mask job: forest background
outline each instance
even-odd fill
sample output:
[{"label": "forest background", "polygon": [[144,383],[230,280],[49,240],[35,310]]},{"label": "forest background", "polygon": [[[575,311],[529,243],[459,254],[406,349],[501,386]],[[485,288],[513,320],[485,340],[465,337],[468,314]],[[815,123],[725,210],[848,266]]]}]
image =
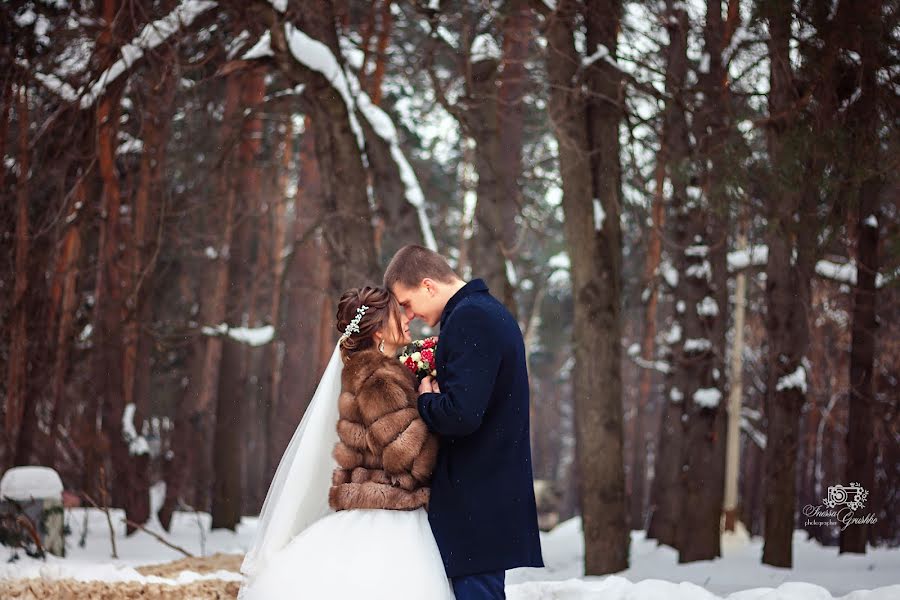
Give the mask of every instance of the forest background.
[{"label": "forest background", "polygon": [[[416,242],[441,251],[464,278],[481,277],[520,320],[531,378],[533,465],[546,524],[578,514],[583,516],[586,575],[616,572],[626,567],[631,528],[678,549],[682,563],[720,555],[720,532],[739,521],[765,540],[763,563],[790,567],[794,528],[850,552],[900,543],[900,315],[898,311],[898,94],[900,83],[900,10],[896,2],[783,0],[630,1],[194,0],[16,0],[0,4],[0,177],[0,393],[3,422],[0,469],[29,464],[51,465],[82,500],[106,499],[138,524],[149,520],[149,487],[165,482],[164,527],[176,509],[211,511],[213,527],[234,528],[241,516],[255,513],[336,341],[334,307],[342,289],[376,282],[395,249]],[[831,485],[864,487],[875,523],[844,528],[804,525],[803,506],[821,503]]]}]

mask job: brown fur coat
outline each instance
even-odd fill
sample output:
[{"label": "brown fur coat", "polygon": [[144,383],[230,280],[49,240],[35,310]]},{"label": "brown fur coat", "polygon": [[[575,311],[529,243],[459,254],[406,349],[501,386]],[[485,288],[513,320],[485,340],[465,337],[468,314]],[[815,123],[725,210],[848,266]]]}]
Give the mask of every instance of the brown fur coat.
[{"label": "brown fur coat", "polygon": [[428,431],[416,408],[417,395],[415,376],[395,358],[385,356],[373,349],[356,353],[347,360],[342,373],[342,390],[339,400],[339,420],[337,426],[340,441],[335,446],[333,455],[339,466],[334,472],[329,493],[329,504],[333,510],[374,509],[411,510],[427,505],[429,497],[428,482],[435,464],[438,447],[437,437]]}]

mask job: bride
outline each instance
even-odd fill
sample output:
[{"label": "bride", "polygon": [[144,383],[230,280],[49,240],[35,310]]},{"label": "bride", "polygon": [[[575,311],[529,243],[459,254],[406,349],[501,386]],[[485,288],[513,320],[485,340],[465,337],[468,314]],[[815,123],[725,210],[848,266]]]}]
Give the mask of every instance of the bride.
[{"label": "bride", "polygon": [[246,579],[239,593],[240,600],[317,599],[454,599],[453,593],[427,518],[428,482],[437,456],[437,441],[416,412],[416,378],[395,358],[398,348],[410,342],[408,320],[390,291],[376,286],[347,290],[340,299],[337,314],[337,329],[343,332],[311,402],[281,460],[261,511],[258,534],[241,567]]}]

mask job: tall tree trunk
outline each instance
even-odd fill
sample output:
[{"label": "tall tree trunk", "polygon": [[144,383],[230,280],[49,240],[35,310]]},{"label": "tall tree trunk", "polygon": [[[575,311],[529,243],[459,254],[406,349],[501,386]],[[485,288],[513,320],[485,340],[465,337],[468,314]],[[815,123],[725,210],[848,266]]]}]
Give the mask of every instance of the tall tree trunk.
[{"label": "tall tree trunk", "polygon": [[263,361],[267,369],[262,378],[262,383],[257,404],[256,426],[250,430],[254,449],[252,465],[247,466],[247,482],[245,496],[249,502],[244,511],[252,515],[260,510],[271,478],[269,471],[269,448],[272,435],[273,416],[280,396],[284,374],[284,355],[288,341],[285,337],[283,325],[283,304],[286,258],[284,254],[287,237],[287,224],[286,219],[290,182],[295,165],[294,139],[295,133],[292,122],[288,120],[284,125],[284,135],[281,145],[281,163],[277,173],[277,183],[268,225],[272,231],[272,240],[268,249],[272,262],[272,282],[265,322],[276,329],[272,342],[266,345]]},{"label": "tall tree trunk", "polygon": [[[234,240],[230,246],[228,270],[229,289],[227,294],[225,319],[228,325],[257,327],[252,289],[264,275],[261,269],[254,269],[252,260],[261,211],[261,181],[259,159],[262,142],[262,120],[258,112],[265,95],[265,72],[256,68],[235,76],[241,92],[239,108],[232,117],[239,123],[241,113],[248,113],[239,129],[238,152],[238,167],[239,179],[230,182],[237,190],[235,213]],[[248,346],[227,338],[223,344],[222,366],[219,377],[216,410],[214,469],[214,485],[212,499],[212,527],[234,529],[240,520],[241,512],[242,455],[243,428],[245,421],[244,405],[255,400],[249,384],[250,375]],[[258,256],[264,254],[264,250],[257,248]]]},{"label": "tall tree trunk", "polygon": [[[194,509],[209,510],[213,481],[213,453],[216,422],[216,408],[224,338],[217,335],[205,335],[199,342],[199,362],[189,383],[183,402],[188,415],[181,422],[185,424],[175,429],[175,455],[178,461],[189,464],[189,468],[172,469],[172,482],[160,517],[165,526],[187,485],[186,477],[191,475],[194,488]],[[203,326],[216,327],[225,322],[227,297],[229,292],[229,257],[234,235],[236,192],[232,169],[234,164],[233,155],[239,115],[241,80],[238,74],[230,74],[225,85],[225,104],[220,136],[225,153],[219,166],[217,189],[220,202],[211,215],[212,228],[219,235],[214,264],[209,271],[210,290],[201,307],[201,320]]]},{"label": "tall tree trunk", "polygon": [[796,467],[801,409],[806,401],[807,374],[803,361],[808,345],[809,334],[807,320],[815,238],[812,229],[815,219],[816,191],[811,189],[808,161],[793,145],[792,139],[805,133],[796,116],[796,88],[790,58],[792,3],[781,0],[763,5],[770,34],[768,43],[770,62],[769,125],[768,136],[769,158],[775,172],[768,200],[769,218],[767,233],[768,257],[766,285],[766,330],[768,337],[767,378],[765,409],[768,426],[765,454],[765,538],[762,562],[775,566],[792,567],[792,540],[795,521],[796,495]]},{"label": "tall tree trunk", "polygon": [[658,451],[655,458],[654,479],[651,488],[650,515],[647,537],[677,548],[679,523],[682,514],[684,437],[685,401],[687,385],[691,383],[683,366],[685,359],[683,349],[685,339],[683,322],[687,304],[685,275],[688,257],[684,250],[691,244],[687,215],[688,166],[690,151],[687,122],[681,99],[688,72],[687,52],[688,16],[683,4],[677,4],[669,0],[667,4],[668,17],[669,44],[666,50],[666,92],[672,99],[665,109],[660,154],[672,186],[667,233],[668,245],[667,254],[675,264],[667,266],[674,272],[666,279],[671,287],[676,310],[670,330],[666,337],[669,348],[669,372],[666,378],[664,406],[661,412]]},{"label": "tall tree trunk", "polygon": [[24,464],[26,458],[23,446],[23,430],[27,411],[34,411],[34,406],[28,406],[27,387],[28,348],[27,325],[27,307],[29,252],[30,243],[29,206],[30,163],[29,132],[30,123],[27,88],[19,84],[17,92],[18,147],[17,151],[19,172],[16,183],[15,277],[11,310],[10,357],[7,370],[5,428],[7,452],[14,464]]},{"label": "tall tree trunk", "polygon": [[[547,66],[551,80],[550,109],[558,141],[566,240],[572,265],[571,272],[575,304],[574,329],[574,387],[577,455],[580,467],[581,501],[585,543],[585,573],[592,576],[627,569],[629,544],[624,478],[620,358],[621,324],[620,320],[621,260],[618,127],[622,114],[620,72],[603,61],[596,61],[585,70],[585,84],[590,98],[583,95],[575,74],[583,59],[575,48],[575,30],[579,6],[575,1],[561,1],[552,18],[547,19]],[[614,57],[621,9],[619,1],[590,1],[582,8],[588,49],[603,44]]]},{"label": "tall tree trunk", "polygon": [[314,132],[307,117],[307,126],[301,137],[298,160],[299,181],[291,233],[293,248],[285,269],[284,365],[281,392],[273,405],[269,423],[269,477],[273,475],[279,459],[307,408],[322,370],[320,360],[326,346],[329,357],[336,339],[334,326],[333,301],[328,291],[327,268],[328,263],[322,239],[314,230],[316,224],[323,215],[321,192],[321,174],[316,158]]},{"label": "tall tree trunk", "polygon": [[[134,196],[132,231],[132,243],[129,248],[130,276],[129,296],[126,302],[128,318],[125,323],[124,386],[125,406],[134,405],[132,420],[136,433],[141,436],[150,408],[150,375],[153,343],[148,330],[153,311],[149,291],[153,288],[157,247],[157,237],[162,208],[160,188],[170,112],[175,92],[176,80],[168,71],[171,53],[166,52],[160,66],[152,71],[149,99],[143,130],[143,147],[138,169],[136,190]],[[149,489],[150,485],[150,461],[149,448],[133,453],[132,473],[127,492],[127,504],[132,508],[130,520],[136,523],[145,523],[150,517]],[[128,523],[126,531],[130,534],[136,528]]]},{"label": "tall tree trunk", "polygon": [[[658,287],[662,245],[660,233],[665,225],[664,185],[665,179],[665,166],[659,153],[656,171],[656,188],[652,206],[653,224],[649,232],[650,239],[648,245],[644,271],[644,279],[647,293],[646,306],[644,312],[644,327],[641,345],[641,355],[646,364],[652,363],[655,359],[659,293]],[[644,428],[645,410],[650,402],[655,369],[641,368],[634,418],[634,438],[632,458],[631,497],[631,529],[645,529],[650,524],[645,524],[645,510],[647,478],[646,458],[648,453]]]},{"label": "tall tree trunk", "polygon": [[[865,171],[858,189],[858,211],[856,229],[856,249],[857,281],[853,291],[852,332],[850,359],[850,388],[847,442],[848,457],[846,469],[847,482],[857,482],[868,491],[874,488],[877,437],[875,433],[875,359],[878,330],[877,309],[878,292],[876,281],[879,266],[879,197],[881,189],[881,174]],[[852,142],[858,149],[850,154],[864,165],[879,166],[879,113],[877,104],[879,56],[879,41],[882,37],[881,1],[866,0],[854,5],[859,27],[858,39],[861,59],[860,97],[850,108],[851,128],[858,131]],[[865,553],[870,527],[866,524],[850,525],[840,531],[840,552]]]},{"label": "tall tree trunk", "polygon": [[[92,370],[96,396],[99,406],[101,439],[99,448],[93,447],[88,452],[99,452],[95,458],[109,456],[111,467],[106,481],[120,483],[112,487],[112,505],[125,508],[127,518],[135,518],[134,507],[128,505],[129,494],[134,466],[123,426],[125,403],[124,323],[126,316],[125,293],[128,288],[129,267],[123,248],[127,247],[129,240],[122,222],[120,178],[116,163],[116,154],[122,84],[108,90],[98,102],[95,114],[97,142],[97,160],[101,184],[100,227],[94,297]],[[104,56],[103,64],[110,64],[117,58],[113,30],[119,6],[115,0],[105,0],[98,9],[107,26],[98,42],[98,48]]]},{"label": "tall tree trunk", "polygon": [[476,226],[472,243],[474,247],[470,257],[474,275],[484,278],[494,293],[516,316],[519,312],[515,296],[517,280],[514,269],[519,231],[516,220],[523,202],[518,182],[521,171],[521,160],[523,149],[524,111],[523,100],[527,76],[526,65],[531,19],[528,3],[523,0],[510,0],[504,3],[502,27],[502,58],[482,58],[472,64],[472,85],[468,92],[475,109],[464,124],[475,142],[475,164],[478,175],[475,215]]},{"label": "tall tree trunk", "polygon": [[[684,283],[687,305],[684,321],[685,345],[683,349],[690,362],[682,367],[689,371],[696,371],[685,380],[685,410],[687,414],[684,451],[684,505],[688,507],[679,523],[679,563],[710,559],[720,556],[720,527],[724,490],[726,414],[723,405],[727,309],[728,195],[724,184],[725,172],[732,167],[725,160],[729,136],[724,116],[728,106],[726,80],[722,59],[724,28],[720,0],[708,0],[704,30],[704,47],[709,59],[708,71],[700,70],[701,86],[704,91],[704,102],[694,120],[698,145],[698,161],[692,172],[701,174],[702,188],[696,201],[689,197],[692,237],[691,245],[684,249],[689,264]],[[689,339],[701,342],[708,348],[695,353],[688,350]]]},{"label": "tall tree trunk", "polygon": [[[50,426],[50,440],[44,458],[45,464],[54,464],[56,453],[56,442],[58,431],[68,412],[64,396],[66,379],[69,365],[69,353],[74,327],[74,319],[78,301],[77,289],[78,265],[82,250],[81,225],[80,221],[66,225],[54,271],[54,282],[53,287],[59,289],[51,294],[52,306],[60,305],[58,325],[49,334],[54,350],[50,400],[52,408]],[[72,214],[77,203],[84,204],[86,199],[84,182],[78,181],[73,192],[73,202],[68,208],[68,214]]]},{"label": "tall tree trunk", "polygon": [[[746,308],[746,274],[740,270],[735,278],[734,319],[729,378],[729,391],[727,423],[725,494],[723,507],[725,520],[724,527],[725,531],[734,531],[738,519],[739,503],[738,485],[740,474],[741,420],[743,389],[743,367],[744,331]],[[738,234],[736,248],[740,251],[746,251],[748,247],[746,234],[743,228]]]}]

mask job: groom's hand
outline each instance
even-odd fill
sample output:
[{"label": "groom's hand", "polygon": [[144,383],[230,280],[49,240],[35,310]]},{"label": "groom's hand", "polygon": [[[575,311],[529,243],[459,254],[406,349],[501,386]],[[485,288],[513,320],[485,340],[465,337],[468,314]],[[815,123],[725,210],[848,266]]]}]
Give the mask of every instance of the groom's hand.
[{"label": "groom's hand", "polygon": [[430,393],[440,393],[440,389],[436,380],[430,376],[426,376],[421,382],[419,386],[419,394]]}]

